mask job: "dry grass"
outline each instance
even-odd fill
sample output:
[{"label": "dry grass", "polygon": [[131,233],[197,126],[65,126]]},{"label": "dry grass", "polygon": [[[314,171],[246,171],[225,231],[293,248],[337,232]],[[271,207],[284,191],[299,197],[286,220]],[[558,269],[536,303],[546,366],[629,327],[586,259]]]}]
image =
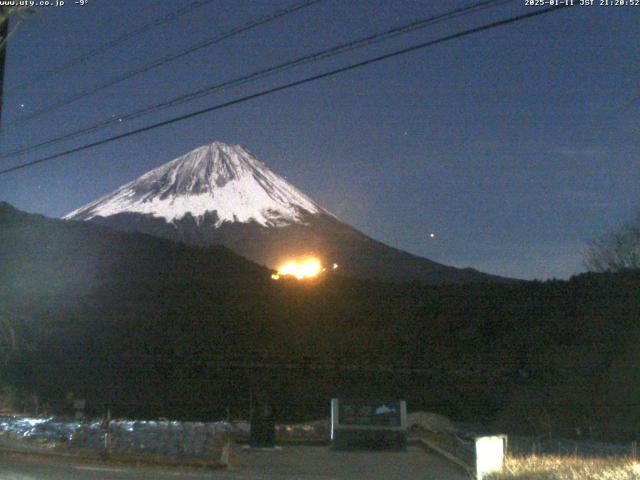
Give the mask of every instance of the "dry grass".
[{"label": "dry grass", "polygon": [[504,473],[490,477],[493,480],[640,480],[640,462],[628,459],[588,459],[573,457],[547,456],[529,456],[525,457],[507,457],[505,460]]}]

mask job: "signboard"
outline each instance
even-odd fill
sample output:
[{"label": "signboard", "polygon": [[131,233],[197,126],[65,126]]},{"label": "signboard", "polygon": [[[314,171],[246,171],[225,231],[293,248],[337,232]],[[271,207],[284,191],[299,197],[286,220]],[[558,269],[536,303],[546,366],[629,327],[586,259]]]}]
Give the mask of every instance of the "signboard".
[{"label": "signboard", "polygon": [[397,448],[404,449],[406,445],[407,417],[406,410],[406,402],[401,400],[382,401],[376,400],[343,400],[334,398],[331,402],[331,431],[332,447],[337,449],[362,447],[369,448]]},{"label": "signboard", "polygon": [[344,401],[339,404],[339,422],[341,425],[366,426],[390,426],[401,427],[401,406],[399,401],[389,402],[372,402],[368,403],[358,402],[351,402],[345,403]]}]

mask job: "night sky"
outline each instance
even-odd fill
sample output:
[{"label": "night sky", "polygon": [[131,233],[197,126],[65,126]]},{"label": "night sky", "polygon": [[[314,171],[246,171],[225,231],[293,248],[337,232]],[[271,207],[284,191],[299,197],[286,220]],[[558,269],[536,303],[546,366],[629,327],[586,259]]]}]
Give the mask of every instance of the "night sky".
[{"label": "night sky", "polygon": [[[581,254],[585,241],[631,218],[640,204],[639,122],[640,68],[638,41],[640,6],[597,6],[566,9],[422,50],[175,124],[0,177],[0,198],[26,211],[58,217],[198,146],[217,140],[242,144],[273,169],[346,222],[384,243],[446,264],[522,278],[566,278],[582,270]],[[192,0],[90,0],[83,8],[68,0],[64,7],[44,7],[24,22],[9,41],[2,122],[6,124],[69,95],[292,3],[288,1],[217,1],[27,89],[19,86],[28,79],[145,23],[190,4]],[[2,128],[3,152],[53,137],[184,93],[343,42],[469,3],[460,1],[371,0],[363,1],[327,0],[200,51],[29,122]],[[300,68],[19,157],[0,159],[0,169],[332,68],[537,8],[518,0],[507,5],[433,26],[384,43]]]}]

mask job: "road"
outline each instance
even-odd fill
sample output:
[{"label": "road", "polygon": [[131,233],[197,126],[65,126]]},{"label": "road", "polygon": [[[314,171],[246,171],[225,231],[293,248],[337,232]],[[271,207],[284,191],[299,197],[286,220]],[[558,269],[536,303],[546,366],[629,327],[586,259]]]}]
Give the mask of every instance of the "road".
[{"label": "road", "polygon": [[379,480],[405,479],[420,480],[468,480],[467,476],[459,469],[440,457],[426,452],[419,447],[409,447],[406,452],[336,452],[324,447],[293,446],[269,450],[251,450],[238,448],[233,458],[234,470],[189,471],[172,468],[168,469],[89,463],[79,463],[42,457],[30,457],[5,454],[0,454],[0,480],[81,480],[85,479],[98,480],[148,479],[161,480],[169,479],[256,480],[301,480],[305,479],[322,480],[362,479]]}]

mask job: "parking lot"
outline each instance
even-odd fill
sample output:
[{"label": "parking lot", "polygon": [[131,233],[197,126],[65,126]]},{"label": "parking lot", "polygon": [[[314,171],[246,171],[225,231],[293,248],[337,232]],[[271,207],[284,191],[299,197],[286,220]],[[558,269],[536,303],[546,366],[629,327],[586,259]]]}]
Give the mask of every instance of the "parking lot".
[{"label": "parking lot", "polygon": [[81,462],[60,461],[51,458],[19,456],[0,454],[0,480],[22,480],[45,479],[56,480],[79,479],[111,480],[130,479],[218,479],[296,480],[309,479],[318,480],[327,479],[363,479],[380,480],[403,479],[464,480],[468,478],[462,471],[439,456],[426,452],[422,448],[411,446],[404,452],[385,451],[375,452],[361,451],[337,452],[321,446],[285,446],[281,448],[258,450],[236,447],[231,470],[183,470],[172,468],[167,469]]},{"label": "parking lot", "polygon": [[333,451],[326,447],[284,447],[280,450],[268,451],[243,450],[236,457],[240,467],[237,472],[238,478],[273,479],[357,479],[385,480],[390,479],[425,479],[460,480],[468,478],[463,471],[440,456],[427,452],[417,446],[411,446],[405,451]]}]

